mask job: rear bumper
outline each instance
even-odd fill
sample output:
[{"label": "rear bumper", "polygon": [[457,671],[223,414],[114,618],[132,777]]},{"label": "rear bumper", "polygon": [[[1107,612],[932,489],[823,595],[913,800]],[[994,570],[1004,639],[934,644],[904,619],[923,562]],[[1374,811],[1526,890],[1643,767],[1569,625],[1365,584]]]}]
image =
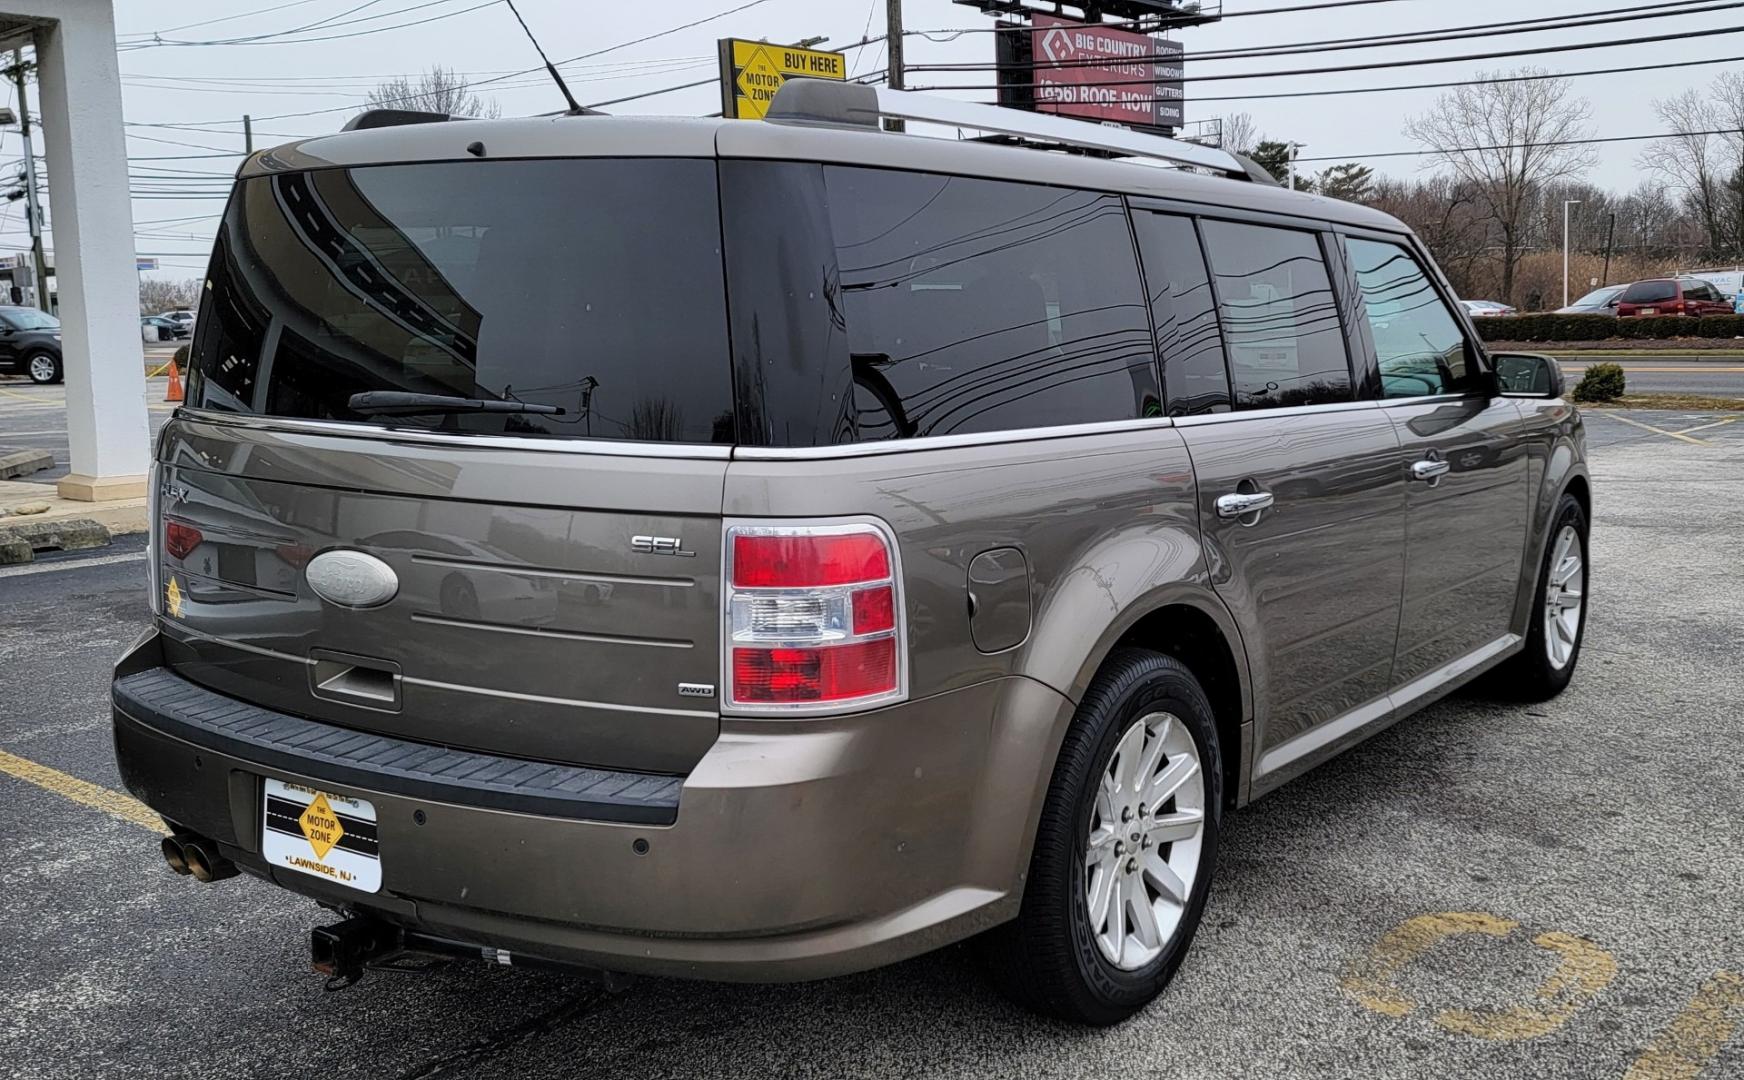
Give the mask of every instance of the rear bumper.
[{"label": "rear bumper", "polygon": [[[135,694],[117,693],[114,717],[117,758],[128,789],[176,824],[211,838],[243,869],[293,891],[433,934],[550,960],[622,971],[730,980],[779,981],[818,978],[879,966],[958,940],[1016,914],[1037,811],[1072,704],[1044,685],[1014,676],[852,717],[793,721],[724,721],[719,739],[680,786],[671,822],[596,820],[558,803],[521,811],[459,789],[410,788],[403,778],[286,746],[264,747],[247,732],[270,730],[270,716],[221,738],[199,725],[201,708],[177,717],[173,705],[139,706]],[[383,884],[380,893],[364,894],[266,863],[261,854],[262,780],[269,777],[368,800],[377,808]],[[118,686],[138,673],[138,650],[118,672]],[[321,743],[319,732],[289,742]]]}]

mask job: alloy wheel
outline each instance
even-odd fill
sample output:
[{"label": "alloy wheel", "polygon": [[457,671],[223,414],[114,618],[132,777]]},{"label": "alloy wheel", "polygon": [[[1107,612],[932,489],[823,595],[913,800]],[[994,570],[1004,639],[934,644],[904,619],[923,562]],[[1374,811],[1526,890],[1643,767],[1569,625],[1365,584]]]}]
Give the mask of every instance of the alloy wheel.
[{"label": "alloy wheel", "polygon": [[47,382],[53,380],[55,373],[55,362],[52,357],[45,354],[38,354],[30,359],[28,371],[31,378],[38,382]]},{"label": "alloy wheel", "polygon": [[1091,927],[1101,954],[1118,969],[1131,971],[1144,967],[1162,953],[1181,923],[1197,875],[1205,827],[1205,780],[1196,743],[1186,725],[1171,713],[1155,712],[1136,720],[1122,735],[1100,781],[1086,842],[1084,890]]},{"label": "alloy wheel", "polygon": [[1553,668],[1560,670],[1570,663],[1578,640],[1584,608],[1584,547],[1579,533],[1573,525],[1563,525],[1555,540],[1545,586],[1544,617],[1544,634],[1548,658]]}]

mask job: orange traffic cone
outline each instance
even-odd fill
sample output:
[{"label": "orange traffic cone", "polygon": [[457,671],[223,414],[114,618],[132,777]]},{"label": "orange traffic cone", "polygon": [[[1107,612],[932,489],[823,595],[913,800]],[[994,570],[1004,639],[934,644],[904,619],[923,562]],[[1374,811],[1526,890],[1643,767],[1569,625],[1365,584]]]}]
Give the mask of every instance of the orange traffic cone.
[{"label": "orange traffic cone", "polygon": [[184,389],[179,374],[178,366],[173,357],[168,366],[169,378],[165,402],[184,402]]}]

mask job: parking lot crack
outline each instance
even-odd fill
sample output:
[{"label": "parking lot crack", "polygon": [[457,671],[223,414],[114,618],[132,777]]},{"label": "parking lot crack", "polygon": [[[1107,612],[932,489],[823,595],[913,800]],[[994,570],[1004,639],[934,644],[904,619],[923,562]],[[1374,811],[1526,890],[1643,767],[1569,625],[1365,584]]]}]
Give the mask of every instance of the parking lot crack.
[{"label": "parking lot crack", "polygon": [[553,1008],[506,1029],[486,1035],[465,1046],[437,1056],[400,1074],[397,1080],[427,1080],[431,1078],[452,1075],[455,1071],[492,1057],[513,1046],[539,1035],[548,1034],[588,1014],[611,995],[607,990],[591,987],[580,992]]}]

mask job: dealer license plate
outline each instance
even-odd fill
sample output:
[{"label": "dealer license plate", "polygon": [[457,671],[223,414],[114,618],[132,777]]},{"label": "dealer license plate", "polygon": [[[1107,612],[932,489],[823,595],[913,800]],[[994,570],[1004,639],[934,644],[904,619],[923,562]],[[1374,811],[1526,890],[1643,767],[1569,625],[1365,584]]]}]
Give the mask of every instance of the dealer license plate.
[{"label": "dealer license plate", "polygon": [[327,879],[343,886],[373,893],[382,887],[375,807],[370,802],[266,778],[264,788],[262,853],[270,865]]}]

